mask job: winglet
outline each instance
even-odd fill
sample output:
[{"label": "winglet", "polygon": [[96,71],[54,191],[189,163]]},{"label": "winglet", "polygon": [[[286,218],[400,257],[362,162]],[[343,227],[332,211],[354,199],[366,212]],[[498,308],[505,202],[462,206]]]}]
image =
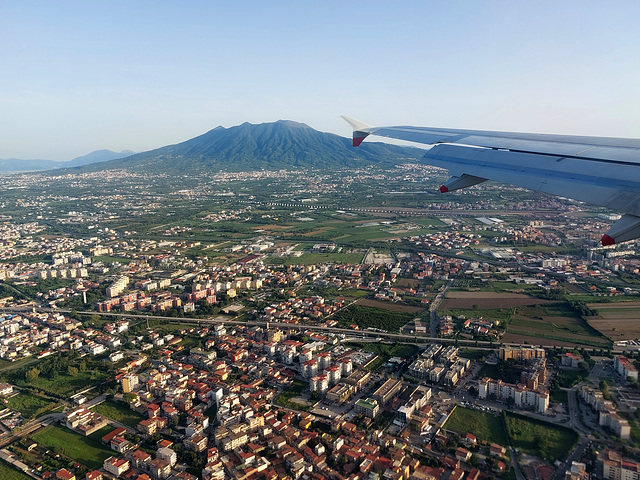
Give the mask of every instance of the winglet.
[{"label": "winglet", "polygon": [[601,239],[602,246],[607,246],[635,239],[640,237],[640,217],[629,214],[625,214],[611,227]]},{"label": "winglet", "polygon": [[370,133],[365,130],[373,128],[372,126],[349,117],[343,115],[342,118],[350,124],[354,130],[353,133],[353,147],[358,147],[362,142]]}]

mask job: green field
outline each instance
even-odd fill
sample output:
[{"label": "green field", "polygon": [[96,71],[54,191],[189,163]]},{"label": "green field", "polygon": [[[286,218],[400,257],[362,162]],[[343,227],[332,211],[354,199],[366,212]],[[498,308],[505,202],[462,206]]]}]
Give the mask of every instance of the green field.
[{"label": "green field", "polygon": [[108,400],[91,408],[94,411],[108,418],[120,423],[133,427],[135,427],[144,417],[138,413],[132,410],[126,405],[122,403]]},{"label": "green field", "polygon": [[352,305],[334,314],[333,318],[337,320],[340,327],[347,327],[354,324],[363,329],[370,327],[377,328],[390,332],[398,332],[401,327],[418,316],[414,313],[401,312],[368,306]]},{"label": "green field", "polygon": [[3,461],[0,461],[0,477],[3,480],[29,480],[32,478],[21,471],[19,471]]},{"label": "green field", "polygon": [[540,421],[510,412],[505,412],[505,420],[512,446],[520,449],[527,453],[538,456],[552,463],[558,460],[564,460],[577,442],[579,437],[576,432],[565,427]]},{"label": "green field", "polygon": [[461,435],[468,433],[475,435],[480,442],[496,443],[506,447],[508,443],[503,420],[501,416],[497,416],[476,410],[456,406],[443,426],[444,429],[453,431]]},{"label": "green field", "polygon": [[308,406],[293,401],[294,398],[299,396],[305,389],[308,389],[308,383],[304,381],[295,378],[291,387],[284,391],[275,399],[275,403],[286,407],[301,410],[306,410]]},{"label": "green field", "polygon": [[23,393],[19,393],[8,399],[7,406],[13,410],[20,412],[25,419],[30,419],[35,418],[45,412],[54,408],[57,403],[51,400],[40,397],[35,395]]},{"label": "green field", "polygon": [[44,391],[55,396],[69,397],[76,392],[101,382],[107,378],[107,374],[93,370],[95,371],[90,371],[80,372],[76,375],[72,376],[64,372],[59,373],[56,378],[51,378],[42,376],[38,377],[35,381],[29,384],[22,378],[13,378],[14,382],[19,385],[29,385]]},{"label": "green field", "polygon": [[356,342],[346,342],[345,345],[350,346],[354,346],[363,350],[375,353],[381,356],[386,357],[385,361],[392,357],[410,358],[419,351],[419,347],[414,345],[394,343],[393,344],[385,343],[380,343],[364,342],[360,343]]},{"label": "green field", "polygon": [[101,468],[105,459],[113,455],[113,451],[103,446],[100,441],[85,437],[70,430],[62,427],[54,426],[50,426],[32,436],[32,439],[39,444],[56,452],[77,461],[91,469],[97,469]]},{"label": "green field", "polygon": [[514,447],[522,450],[527,453],[540,457],[552,463],[557,460],[564,460],[578,440],[578,434],[572,430],[565,427],[541,421],[514,413],[505,411],[503,416],[496,416],[486,413],[456,406],[442,428],[461,434],[470,433],[476,436],[479,441],[494,442],[506,447],[510,444]]},{"label": "green field", "polygon": [[362,261],[363,255],[362,253],[306,253],[298,257],[272,257],[267,259],[264,263],[287,265],[313,265],[327,263],[345,263],[358,264]]}]

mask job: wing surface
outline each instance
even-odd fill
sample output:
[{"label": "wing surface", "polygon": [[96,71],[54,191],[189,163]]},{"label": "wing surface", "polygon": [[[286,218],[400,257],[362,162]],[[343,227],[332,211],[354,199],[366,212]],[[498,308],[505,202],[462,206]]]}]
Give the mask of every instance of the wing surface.
[{"label": "wing surface", "polygon": [[431,145],[424,157],[424,162],[450,170],[452,178],[439,188],[442,193],[472,186],[490,179],[604,206],[625,214],[601,239],[604,246],[640,237],[640,139],[632,139],[453,129],[405,126],[374,127],[344,116],[353,128],[353,145],[358,147],[369,134]]}]

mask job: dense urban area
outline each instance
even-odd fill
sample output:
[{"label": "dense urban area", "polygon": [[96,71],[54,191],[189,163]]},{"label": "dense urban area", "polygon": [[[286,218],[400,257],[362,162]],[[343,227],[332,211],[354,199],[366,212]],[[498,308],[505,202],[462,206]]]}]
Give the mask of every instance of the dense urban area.
[{"label": "dense urban area", "polygon": [[601,248],[598,239],[619,216],[601,208],[499,184],[475,187],[453,194],[436,194],[445,172],[431,166],[407,164],[393,168],[365,167],[334,172],[295,170],[192,174],[139,174],[118,170],[83,173],[37,173],[0,176],[0,397],[0,478],[107,479],[314,479],[539,480],[636,479],[640,473],[640,386],[638,376],[640,325],[640,258],[636,242]]}]

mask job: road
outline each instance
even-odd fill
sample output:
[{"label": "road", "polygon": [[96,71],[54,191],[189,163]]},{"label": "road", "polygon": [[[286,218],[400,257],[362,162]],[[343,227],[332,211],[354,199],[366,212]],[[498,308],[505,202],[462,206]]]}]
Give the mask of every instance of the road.
[{"label": "road", "polygon": [[439,331],[439,323],[437,319],[437,310],[440,304],[444,299],[448,290],[452,287],[455,282],[455,278],[450,280],[443,290],[437,294],[435,298],[432,302],[430,306],[430,329],[431,337],[438,337]]}]

